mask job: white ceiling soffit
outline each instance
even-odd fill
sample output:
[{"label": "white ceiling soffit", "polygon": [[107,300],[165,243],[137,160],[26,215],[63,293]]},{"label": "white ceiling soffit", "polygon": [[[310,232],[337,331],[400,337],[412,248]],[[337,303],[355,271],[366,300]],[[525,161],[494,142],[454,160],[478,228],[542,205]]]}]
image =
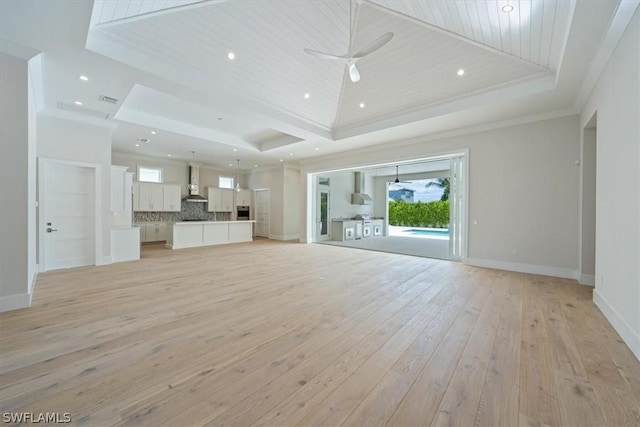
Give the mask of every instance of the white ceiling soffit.
[{"label": "white ceiling soffit", "polygon": [[[312,136],[335,139],[376,131],[381,125],[393,126],[487,103],[495,98],[477,96],[498,93],[501,98],[523,96],[522,86],[528,85],[528,93],[551,89],[553,72],[561,55],[570,21],[573,1],[510,1],[515,11],[508,14],[500,11],[506,1],[436,1],[432,2],[394,1],[359,2],[353,42],[356,51],[389,30],[396,34],[388,45],[357,62],[362,78],[358,83],[350,82],[341,61],[323,60],[303,53],[304,47],[339,54],[347,53],[349,36],[349,1],[225,1],[219,2],[110,0],[94,2],[93,17],[86,48],[209,95],[212,105],[243,104],[246,108],[289,124],[285,131],[307,140]],[[233,62],[226,57],[231,50],[237,55]],[[456,75],[459,68],[466,70],[463,77]],[[433,107],[449,104],[447,111]],[[464,103],[461,97],[470,95],[470,102]],[[544,83],[528,84],[543,79]]]},{"label": "white ceiling soffit", "polygon": [[255,116],[248,120],[244,113],[242,123],[234,123],[234,118],[221,112],[142,85],[136,84],[130,92],[115,115],[115,119],[131,123],[144,125],[153,128],[202,139],[213,141],[240,148],[247,148],[259,151],[259,146],[248,141],[238,133],[238,128],[249,134],[263,130],[266,125],[263,120]]},{"label": "white ceiling soffit", "polygon": [[187,6],[203,2],[205,0],[95,0],[91,20],[91,25],[105,24],[130,18],[139,17],[158,12],[165,11],[175,8]]},{"label": "white ceiling soffit", "polygon": [[274,129],[268,129],[249,136],[246,139],[251,142],[257,145],[257,146],[261,152],[269,151],[275,149],[288,146],[295,143],[303,141],[303,139]]}]

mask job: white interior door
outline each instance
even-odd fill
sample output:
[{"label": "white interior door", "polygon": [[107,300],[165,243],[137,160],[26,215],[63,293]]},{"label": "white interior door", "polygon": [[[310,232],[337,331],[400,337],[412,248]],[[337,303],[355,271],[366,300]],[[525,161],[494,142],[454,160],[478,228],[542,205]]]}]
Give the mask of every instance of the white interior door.
[{"label": "white interior door", "polygon": [[95,200],[94,191],[95,169],[86,167],[54,162],[45,162],[43,166],[44,170],[43,193],[42,201],[44,230],[44,253],[45,269],[50,270],[83,266],[95,264]]},{"label": "white interior door", "polygon": [[256,190],[256,210],[255,215],[256,223],[256,237],[264,237],[269,238],[270,206],[270,190],[266,189],[264,190]]}]

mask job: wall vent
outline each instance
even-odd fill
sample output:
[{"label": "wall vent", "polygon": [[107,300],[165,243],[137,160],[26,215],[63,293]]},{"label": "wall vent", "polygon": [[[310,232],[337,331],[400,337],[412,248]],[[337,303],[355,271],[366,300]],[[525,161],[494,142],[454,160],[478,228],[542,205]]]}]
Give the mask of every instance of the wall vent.
[{"label": "wall vent", "polygon": [[110,104],[117,104],[118,100],[118,99],[103,95],[100,95],[98,98],[99,101],[104,102]]}]

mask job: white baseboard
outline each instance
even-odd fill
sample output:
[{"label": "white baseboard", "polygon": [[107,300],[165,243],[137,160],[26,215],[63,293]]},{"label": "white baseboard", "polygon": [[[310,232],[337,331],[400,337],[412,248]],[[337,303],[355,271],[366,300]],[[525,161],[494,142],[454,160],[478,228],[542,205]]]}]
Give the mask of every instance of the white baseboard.
[{"label": "white baseboard", "polygon": [[30,295],[33,295],[35,288],[36,283],[39,270],[39,265],[36,264],[35,268],[35,272],[32,278],[31,279],[29,286],[29,290],[28,291]]},{"label": "white baseboard", "polygon": [[25,293],[23,294],[19,294],[0,297],[0,312],[4,312],[19,309],[30,307],[32,298],[32,293]]},{"label": "white baseboard", "polygon": [[270,234],[269,235],[269,239],[285,241],[292,240],[298,240],[299,238],[299,234],[280,235]]},{"label": "white baseboard", "polygon": [[595,275],[592,275],[580,274],[578,282],[583,285],[595,286]]},{"label": "white baseboard", "polygon": [[640,362],[640,335],[629,326],[629,325],[607,301],[602,296],[596,288],[593,293],[593,300],[596,305],[619,334],[636,357]]},{"label": "white baseboard", "polygon": [[96,262],[96,266],[113,264],[112,263],[112,261],[111,256],[103,256]]},{"label": "white baseboard", "polygon": [[526,273],[556,277],[574,279],[578,279],[579,275],[577,271],[565,268],[524,264],[499,261],[482,259],[468,258],[466,264],[474,266]]}]

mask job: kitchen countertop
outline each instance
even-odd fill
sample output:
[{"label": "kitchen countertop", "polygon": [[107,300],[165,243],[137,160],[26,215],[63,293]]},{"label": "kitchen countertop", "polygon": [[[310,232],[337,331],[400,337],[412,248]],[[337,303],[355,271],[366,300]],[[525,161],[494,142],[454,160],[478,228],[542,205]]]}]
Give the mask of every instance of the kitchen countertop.
[{"label": "kitchen countertop", "polygon": [[171,222],[171,224],[176,225],[187,225],[192,224],[196,225],[199,224],[219,224],[240,223],[250,223],[257,222],[254,220],[242,220],[238,221],[183,221]]}]

